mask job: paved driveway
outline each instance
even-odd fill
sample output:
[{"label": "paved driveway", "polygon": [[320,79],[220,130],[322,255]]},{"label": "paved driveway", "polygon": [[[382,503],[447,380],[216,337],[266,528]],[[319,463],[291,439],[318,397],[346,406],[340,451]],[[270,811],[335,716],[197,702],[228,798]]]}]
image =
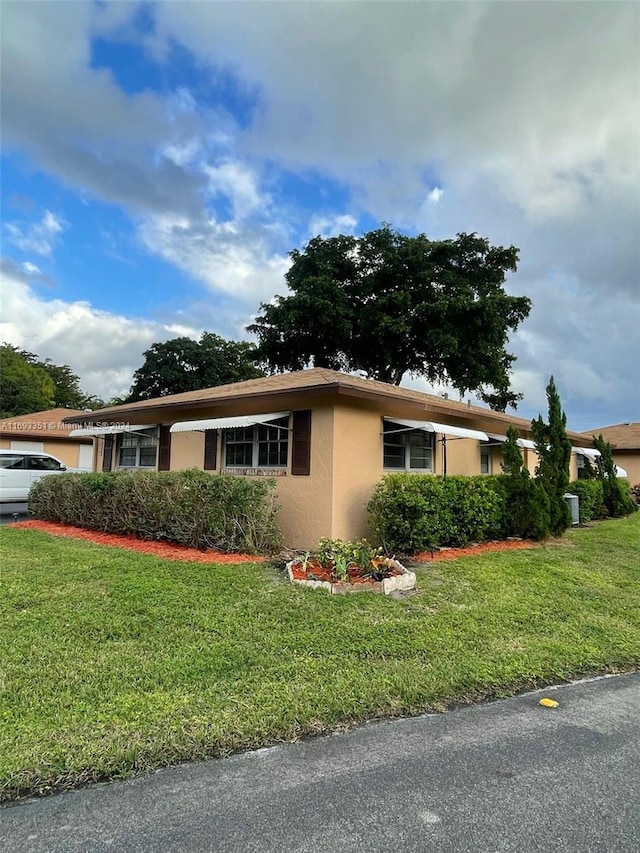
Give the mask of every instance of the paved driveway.
[{"label": "paved driveway", "polygon": [[[594,681],[438,715],[367,725],[349,732],[218,760],[160,771],[150,777],[88,788],[0,810],[0,847],[14,853],[89,851],[143,851],[147,853],[218,851],[274,853],[334,851],[433,851],[455,853],[498,851],[572,853],[637,853],[640,847],[640,674]],[[541,695],[552,695],[561,705],[552,711],[537,705]]]}]

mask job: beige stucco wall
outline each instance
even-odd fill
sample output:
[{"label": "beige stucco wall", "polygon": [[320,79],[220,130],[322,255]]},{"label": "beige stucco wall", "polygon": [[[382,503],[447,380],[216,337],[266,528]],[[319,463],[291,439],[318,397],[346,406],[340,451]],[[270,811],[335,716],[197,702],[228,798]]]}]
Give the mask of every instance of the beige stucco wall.
[{"label": "beige stucco wall", "polygon": [[[375,486],[387,472],[383,468],[383,423],[381,413],[367,407],[342,406],[335,407],[334,464],[334,479],[331,535],[335,538],[348,539],[361,536],[370,537],[372,533],[368,525],[366,507]],[[447,439],[447,472],[451,475],[480,475],[480,450],[478,441],[474,439],[451,440]],[[436,437],[434,459],[434,474],[443,474],[442,435]],[[500,473],[501,449],[495,448],[492,454],[493,473]],[[415,471],[414,476],[430,476]]]},{"label": "beige stucco wall", "polygon": [[180,433],[176,432],[171,435],[171,447],[170,466],[171,470],[186,470],[192,468],[202,469],[204,465],[204,448],[205,436],[203,432],[184,432]]},{"label": "beige stucco wall", "polygon": [[306,549],[315,547],[319,538],[332,535],[332,501],[334,474],[334,413],[331,406],[320,406],[312,409],[311,424],[311,463],[309,476],[294,476],[290,475],[291,440],[289,444],[289,462],[286,476],[276,478],[278,502],[280,506],[279,520],[286,547]]},{"label": "beige stucco wall", "polygon": [[640,452],[624,451],[620,451],[614,450],[612,454],[615,464],[626,470],[627,474],[627,478],[632,486],[640,484]]}]

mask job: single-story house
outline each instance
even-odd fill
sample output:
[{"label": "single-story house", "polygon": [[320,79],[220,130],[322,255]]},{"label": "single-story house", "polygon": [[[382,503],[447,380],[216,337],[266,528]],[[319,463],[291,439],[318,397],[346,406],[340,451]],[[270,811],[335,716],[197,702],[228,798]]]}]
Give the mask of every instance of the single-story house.
[{"label": "single-story house", "polygon": [[640,422],[627,422],[587,431],[583,434],[585,443],[589,448],[592,438],[601,436],[611,445],[613,460],[633,485],[640,484]]},{"label": "single-story house", "polygon": [[[112,407],[65,419],[70,423],[88,422],[100,425],[73,431],[76,437],[96,437],[96,459],[100,470],[131,470],[139,468],[163,470],[201,469],[212,472],[254,477],[269,476],[276,478],[281,525],[288,547],[312,548],[322,536],[345,539],[369,535],[365,508],[376,483],[388,472],[408,471],[420,474],[485,474],[500,472],[501,448],[509,423],[518,428],[525,464],[533,474],[537,460],[530,434],[530,421],[461,402],[322,368],[314,368]],[[573,443],[579,446],[585,440],[580,433],[568,433]],[[577,476],[575,455],[572,459],[572,477]]]},{"label": "single-story house", "polygon": [[85,411],[65,408],[54,409],[16,416],[0,420],[0,449],[25,450],[47,453],[56,457],[68,466],[89,471],[94,470],[93,439],[89,436],[70,436],[75,426],[63,423],[65,418],[71,416],[85,418]]}]

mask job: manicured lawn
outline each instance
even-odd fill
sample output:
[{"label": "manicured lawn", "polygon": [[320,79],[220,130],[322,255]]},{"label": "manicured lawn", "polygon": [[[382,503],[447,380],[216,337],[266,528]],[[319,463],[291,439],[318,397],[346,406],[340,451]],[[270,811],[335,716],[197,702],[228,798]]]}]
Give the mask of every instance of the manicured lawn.
[{"label": "manicured lawn", "polygon": [[0,782],[4,798],[76,784],[83,781],[124,776],[186,759],[217,755],[299,736],[365,718],[441,708],[589,673],[631,668],[640,664],[640,513],[630,518],[568,533],[566,541],[533,549],[430,564],[418,572],[419,593],[400,602],[372,595],[334,596],[290,586],[280,573],[264,564],[214,565],[174,562],[9,527],[0,531],[1,562],[0,571]]}]

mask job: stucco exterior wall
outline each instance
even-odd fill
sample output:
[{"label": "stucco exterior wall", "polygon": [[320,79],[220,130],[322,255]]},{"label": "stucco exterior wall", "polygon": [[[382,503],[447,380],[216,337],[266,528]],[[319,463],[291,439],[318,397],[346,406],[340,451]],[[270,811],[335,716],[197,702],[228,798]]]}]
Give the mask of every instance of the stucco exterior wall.
[{"label": "stucco exterior wall", "polygon": [[614,450],[612,454],[615,464],[626,470],[627,474],[627,478],[632,486],[636,485],[640,483],[640,451],[620,451]]},{"label": "stucco exterior wall", "polygon": [[383,477],[382,430],[383,424],[380,413],[366,408],[336,406],[334,413],[335,432],[334,439],[334,483],[331,525],[332,537],[346,539],[372,536],[367,521],[366,507],[375,485]]},{"label": "stucco exterior wall", "polygon": [[205,438],[203,432],[176,432],[171,435],[171,446],[170,469],[178,471],[194,468],[201,469],[204,467],[204,446]]},{"label": "stucco exterior wall", "polygon": [[315,547],[319,538],[332,535],[332,498],[334,486],[334,412],[332,406],[320,406],[312,409],[311,424],[311,454],[310,475],[291,475],[291,440],[289,444],[289,462],[286,476],[276,478],[277,500],[280,506],[279,519],[286,547],[308,549]]}]

